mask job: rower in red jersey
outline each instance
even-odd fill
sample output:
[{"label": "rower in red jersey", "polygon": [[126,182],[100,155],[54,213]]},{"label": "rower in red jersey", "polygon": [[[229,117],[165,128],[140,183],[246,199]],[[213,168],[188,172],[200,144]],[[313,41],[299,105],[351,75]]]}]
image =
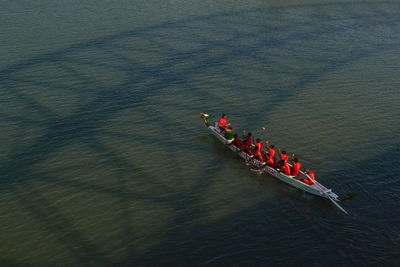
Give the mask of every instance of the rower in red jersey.
[{"label": "rower in red jersey", "polygon": [[289,165],[287,161],[282,161],[283,163],[282,162],[283,166],[282,164],[281,170],[285,175],[290,176],[291,174],[291,170]]},{"label": "rower in red jersey", "polygon": [[234,139],[231,144],[235,146],[240,150],[242,150],[244,147],[244,145],[241,139],[237,137],[239,136],[235,133],[234,135]]},{"label": "rower in red jersey", "polygon": [[228,127],[228,129],[232,129],[229,125],[227,121],[227,116],[224,114],[222,114],[222,115],[218,122],[218,125],[221,131],[225,131]]},{"label": "rower in red jersey", "polygon": [[245,132],[243,129],[242,147],[243,152],[244,152],[250,156],[252,156],[254,153],[252,145],[252,135],[250,131],[247,135],[246,137]]},{"label": "rower in red jersey", "polygon": [[292,164],[293,162],[293,167],[291,169],[291,176],[294,176],[295,177],[299,175],[301,168],[301,164],[298,159],[297,156],[296,159],[295,157],[293,161]]},{"label": "rower in red jersey", "polygon": [[286,151],[282,151],[282,153],[280,149],[278,149],[278,153],[280,156],[279,161],[279,165],[278,165],[281,169],[283,166],[283,164],[288,162],[288,156],[286,155]]},{"label": "rower in red jersey", "polygon": [[308,178],[306,179],[302,179],[301,181],[309,185],[315,184],[313,183],[317,180],[316,179],[314,172],[311,171],[307,169],[304,169],[303,171],[306,175],[307,173]]},{"label": "rower in red jersey", "polygon": [[253,158],[261,162],[264,162],[264,159],[262,155],[262,152],[255,146],[253,149]]},{"label": "rower in red jersey", "polygon": [[264,162],[264,158],[262,152],[263,154],[263,144],[259,138],[257,138],[255,144],[255,151],[256,157],[259,161]]},{"label": "rower in red jersey", "polygon": [[268,155],[267,162],[268,166],[273,167],[275,167],[275,152],[274,145],[269,145],[269,141],[266,141],[266,147],[268,151]]},{"label": "rower in red jersey", "polygon": [[263,144],[259,138],[257,138],[255,144],[256,150],[258,155],[259,154],[261,156],[262,156],[263,146]]},{"label": "rower in red jersey", "polygon": [[[248,136],[244,136],[244,149],[246,149],[248,151],[252,151],[252,133],[250,132],[246,135]],[[245,134],[245,131],[243,131],[243,134]]]},{"label": "rower in red jersey", "polygon": [[286,151],[282,151],[281,156],[280,154],[280,159],[281,161],[285,161],[287,164],[288,160],[288,156],[286,155]]}]

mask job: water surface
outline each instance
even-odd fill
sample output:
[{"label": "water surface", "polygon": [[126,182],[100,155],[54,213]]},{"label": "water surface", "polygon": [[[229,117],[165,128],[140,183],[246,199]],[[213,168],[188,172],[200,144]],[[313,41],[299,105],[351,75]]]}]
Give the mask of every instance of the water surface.
[{"label": "water surface", "polygon": [[[1,4],[2,35],[7,37],[0,45],[0,111],[1,199],[0,203],[1,261],[4,265],[44,266],[173,265],[318,265],[322,262],[348,266],[361,265],[398,265],[400,242],[397,210],[399,206],[399,115],[400,5],[396,2],[284,2],[279,4],[266,1],[176,1],[161,3],[155,1],[53,2],[6,1]],[[227,113],[232,124],[239,131],[245,129],[287,151],[296,153],[304,165],[315,170],[320,182],[340,195],[355,192],[358,197],[342,204],[351,215],[346,216],[328,202],[305,194],[267,175],[258,175],[215,139],[202,124],[198,113],[202,111],[208,112],[215,120],[223,112]]]}]

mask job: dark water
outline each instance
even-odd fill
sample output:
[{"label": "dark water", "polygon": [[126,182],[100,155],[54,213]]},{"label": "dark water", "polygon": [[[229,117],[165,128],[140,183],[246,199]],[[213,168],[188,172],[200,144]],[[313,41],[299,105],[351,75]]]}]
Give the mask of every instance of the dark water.
[{"label": "dark water", "polygon": [[[47,266],[157,266],[161,265],[318,266],[395,266],[400,264],[399,186],[400,44],[400,4],[396,2],[304,2],[232,1],[174,2],[138,1],[68,1],[50,2],[6,1],[0,4],[1,41],[0,46],[0,153],[1,157],[0,208],[0,261],[2,265]],[[344,215],[327,201],[305,194],[267,175],[258,175],[210,135],[198,117],[203,110],[215,118],[225,111],[236,130],[246,129],[299,156],[303,165],[315,170],[320,182],[340,195],[355,192],[357,197],[342,204],[351,215]]]}]

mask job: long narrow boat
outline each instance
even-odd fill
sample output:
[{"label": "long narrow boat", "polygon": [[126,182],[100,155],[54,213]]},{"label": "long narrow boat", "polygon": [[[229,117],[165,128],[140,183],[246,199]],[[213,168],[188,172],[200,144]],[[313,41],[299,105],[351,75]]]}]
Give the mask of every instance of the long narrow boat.
[{"label": "long narrow boat", "polygon": [[265,165],[261,162],[255,159],[232,144],[231,143],[232,140],[227,140],[219,128],[216,121],[215,126],[210,125],[208,119],[208,115],[205,113],[201,113],[201,117],[203,121],[208,128],[215,137],[224,144],[231,150],[236,153],[242,158],[251,164],[258,167],[261,171],[271,175],[288,184],[294,187],[311,194],[320,197],[325,198],[329,200],[343,212],[348,213],[336,202],[340,202],[338,195],[315,180],[313,185],[309,185],[299,180],[309,178],[304,172],[300,172],[300,174],[296,177],[288,176],[274,168]]}]

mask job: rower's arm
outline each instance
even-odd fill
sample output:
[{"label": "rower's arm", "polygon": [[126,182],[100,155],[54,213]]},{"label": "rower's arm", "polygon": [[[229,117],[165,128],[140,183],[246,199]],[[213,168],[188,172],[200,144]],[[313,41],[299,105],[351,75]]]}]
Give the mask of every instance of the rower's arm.
[{"label": "rower's arm", "polygon": [[270,149],[269,144],[271,142],[267,141],[265,142],[266,144],[266,149],[270,150],[268,149]]}]

